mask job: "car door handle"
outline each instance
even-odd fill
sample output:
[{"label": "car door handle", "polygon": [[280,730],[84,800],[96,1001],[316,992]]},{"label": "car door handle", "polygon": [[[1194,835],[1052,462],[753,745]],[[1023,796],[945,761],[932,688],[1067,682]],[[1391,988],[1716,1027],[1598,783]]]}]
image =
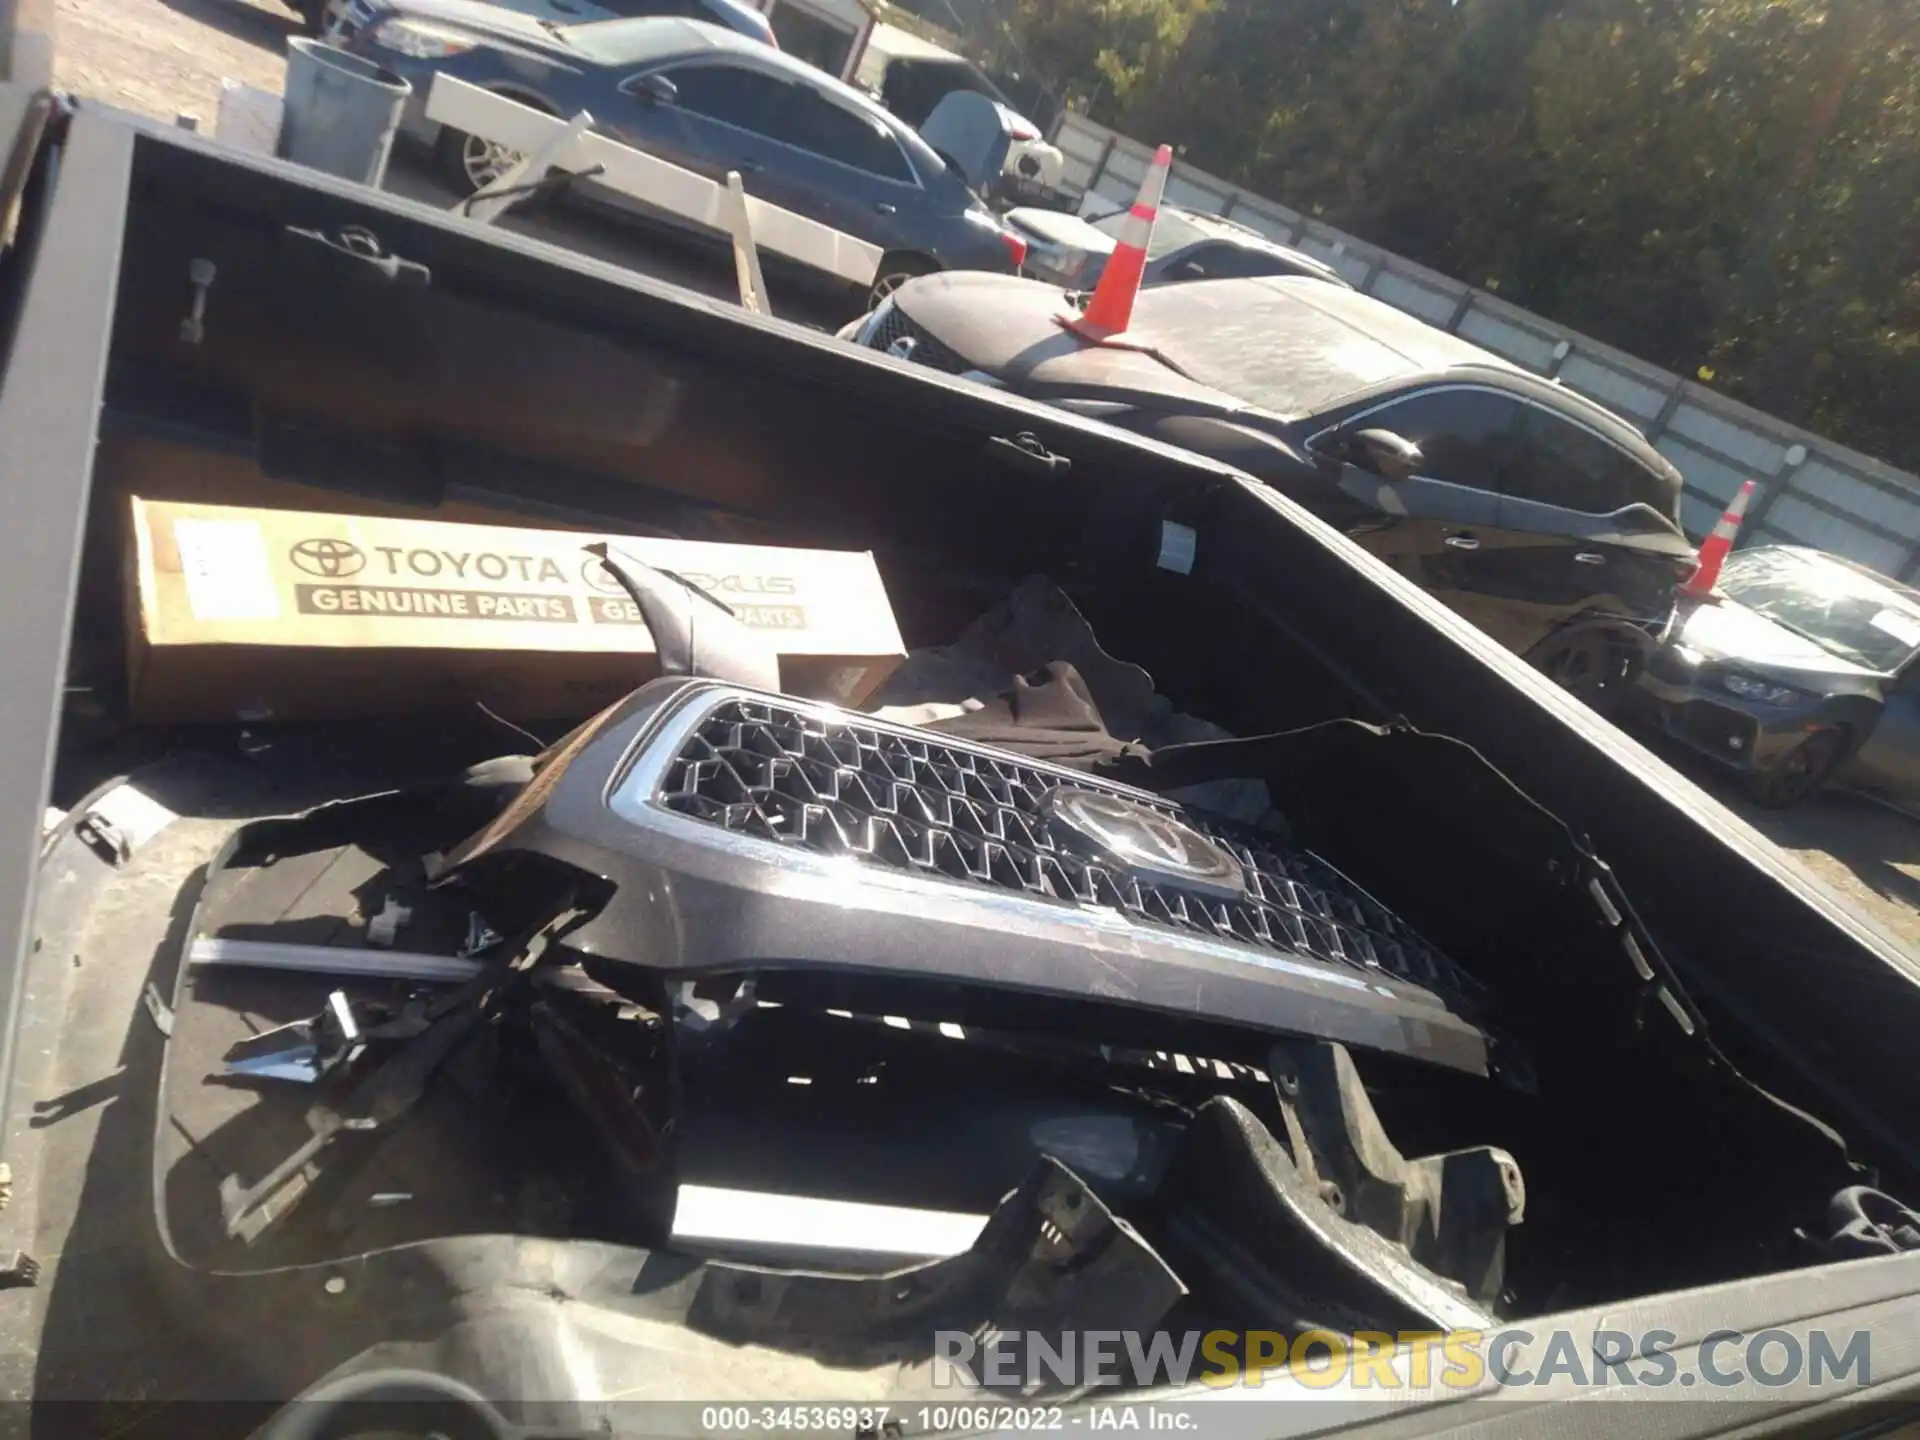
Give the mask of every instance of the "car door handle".
[{"label": "car door handle", "polygon": [[893,203],[883,201],[875,204],[873,208],[876,213],[885,216],[891,216],[897,214],[897,208]]},{"label": "car door handle", "polygon": [[1607,556],[1599,552],[1576,552],[1574,558],[1576,562],[1588,565],[1605,565]]},{"label": "car door handle", "polygon": [[1479,549],[1480,542],[1475,536],[1464,534],[1447,535],[1443,540],[1447,546],[1458,549],[1470,551]]}]

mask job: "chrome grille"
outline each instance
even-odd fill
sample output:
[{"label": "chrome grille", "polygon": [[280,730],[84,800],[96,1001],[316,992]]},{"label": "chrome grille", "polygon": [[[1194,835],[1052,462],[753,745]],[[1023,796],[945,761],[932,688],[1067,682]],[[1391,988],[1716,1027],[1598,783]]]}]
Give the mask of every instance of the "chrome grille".
[{"label": "chrome grille", "polygon": [[[844,721],[775,702],[729,698],[706,715],[664,773],[656,799],[666,809],[736,832],[830,856],[845,856],[900,872],[1114,910],[1139,921],[1359,970],[1381,972],[1421,986],[1461,994],[1479,989],[1463,971],[1365,892],[1310,852],[1277,842],[1277,837],[1075,774],[979,750],[934,734]],[[1134,876],[1077,852],[1054,834],[1040,800],[1061,785],[1109,791],[1181,819],[1230,851],[1245,868],[1247,895],[1227,901]]]},{"label": "chrome grille", "polygon": [[971,368],[959,355],[925,332],[906,316],[896,302],[888,307],[869,342],[869,348],[886,351],[897,341],[911,338],[915,343],[909,357],[912,361],[950,374],[961,374]]}]

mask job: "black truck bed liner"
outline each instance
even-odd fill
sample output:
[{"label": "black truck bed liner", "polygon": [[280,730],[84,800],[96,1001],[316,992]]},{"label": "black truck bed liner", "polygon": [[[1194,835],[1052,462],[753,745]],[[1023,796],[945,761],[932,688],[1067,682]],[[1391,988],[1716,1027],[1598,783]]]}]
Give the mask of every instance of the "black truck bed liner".
[{"label": "black truck bed liner", "polygon": [[[15,1180],[0,1239],[43,1260],[41,1286],[4,1311],[9,1393],[119,1406],[88,1416],[104,1432],[178,1397],[275,1401],[379,1338],[413,1358],[495,1344],[481,1295],[500,1292],[559,1313],[581,1298],[627,1311],[632,1337],[684,1317],[689,1272],[611,1245],[470,1234],[350,1262],[243,1277],[220,1273],[221,1245],[182,1226],[169,1253],[154,1228],[155,1185],[193,1187],[192,1132],[223,1117],[157,1107],[162,1033],[138,999],[150,982],[168,996],[202,868],[240,820],[331,798],[347,768],[377,779],[391,739],[376,728],[301,738],[325,764],[281,756],[248,769],[233,734],[153,735],[110,724],[118,651],[116,510],[134,479],[160,470],[264,504],[359,506],[745,538],[874,548],[911,644],[940,640],[1025,573],[1052,573],[1184,703],[1242,734],[1350,714],[1453,738],[1461,772],[1407,731],[1378,793],[1345,794],[1322,839],[1362,862],[1419,852],[1434,908],[1461,880],[1447,837],[1471,832],[1514,801],[1467,752],[1592,841],[1729,1058],[1891,1164],[1920,1169],[1920,1069],[1911,1064],[1920,967],[1713,800],[1405,583],[1271,493],[1197,458],[915,369],[528,241],[101,111],[76,115],[33,174],[21,247],[7,261],[14,330],[0,406],[0,462],[14,510],[0,537],[10,677],[0,699],[0,834],[12,837],[0,899],[12,1082],[6,1152]],[[1685,1310],[1701,1333],[1720,1318],[1903,1305],[1911,1327],[1920,1257],[1706,1290]],[[67,829],[42,836],[48,800],[81,816],[100,785],[126,770],[179,817],[114,866]],[[396,287],[312,239],[359,225],[433,276],[425,288]],[[180,344],[189,259],[218,262],[203,347]],[[203,1063],[232,1031],[180,1016],[175,1061]],[[1162,525],[1193,529],[1199,558],[1190,575],[1154,566]],[[741,1395],[808,1384],[783,1355],[743,1375]],[[314,1008],[287,986],[239,997],[260,1016]],[[628,1356],[598,1373],[684,1395]],[[480,725],[442,742],[478,760],[502,742]],[[524,1357],[530,1386],[559,1386],[558,1350]],[[150,767],[182,752],[216,753],[228,771]],[[251,1171],[280,1136],[259,1143],[220,1162]],[[438,1353],[427,1336],[451,1313],[466,1327]],[[1888,1385],[1920,1372],[1907,1352],[1888,1356]],[[471,1227],[488,1230],[489,1189]]]}]

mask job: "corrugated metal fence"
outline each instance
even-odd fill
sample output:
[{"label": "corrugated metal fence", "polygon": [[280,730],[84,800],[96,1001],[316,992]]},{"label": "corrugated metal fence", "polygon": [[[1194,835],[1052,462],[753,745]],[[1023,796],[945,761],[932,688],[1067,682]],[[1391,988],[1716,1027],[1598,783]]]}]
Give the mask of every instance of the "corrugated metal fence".
[{"label": "corrugated metal fence", "polygon": [[[1323,259],[1361,290],[1600,402],[1636,423],[1686,477],[1682,520],[1696,538],[1708,529],[1745,478],[1761,482],[1741,537],[1743,545],[1771,540],[1803,543],[1848,556],[1904,580],[1920,580],[1920,479],[1752,409],[1472,287],[1447,277],[1177,162],[1165,193],[1170,202],[1219,214]],[[1082,117],[1067,113],[1056,127],[1055,140],[1066,156],[1065,182],[1100,202],[1127,203],[1135,196],[1154,149]]]}]

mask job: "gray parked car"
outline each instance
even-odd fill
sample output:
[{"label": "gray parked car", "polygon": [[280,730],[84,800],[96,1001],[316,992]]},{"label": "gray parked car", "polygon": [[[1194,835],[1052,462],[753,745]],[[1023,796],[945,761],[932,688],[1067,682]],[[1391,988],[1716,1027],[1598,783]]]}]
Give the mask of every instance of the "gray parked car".
[{"label": "gray parked car", "polygon": [[[469,0],[409,0],[370,8],[341,43],[406,78],[415,86],[403,126],[405,134],[431,144],[447,180],[467,194],[491,181],[517,158],[501,146],[426,120],[424,103],[434,75],[442,72],[562,116],[588,110],[602,133],[715,180],[736,169],[751,194],[878,246],[885,252],[872,290],[876,300],[913,276],[951,268],[1012,273],[1024,257],[1025,243],[1004,228],[948,163],[882,106],[815,68],[735,30],[684,19],[637,18],[568,25]],[[675,215],[649,212],[648,217],[685,229],[693,223]]]},{"label": "gray parked car", "polygon": [[1920,806],[1920,592],[1836,555],[1796,546],[1765,546],[1736,553],[1727,563],[1719,584],[1724,596],[1711,604],[1683,606],[1668,640],[1640,674],[1635,707],[1663,733],[1740,774],[1760,803],[1783,809],[1808,799],[1830,780],[1878,794],[1909,807]]},{"label": "gray parked car", "polygon": [[1067,408],[1219,460],[1266,482],[1343,532],[1603,713],[1622,701],[1696,556],[1677,518],[1682,476],[1639,432],[1603,407],[1347,286],[1293,276],[1207,280],[1145,288],[1133,307],[1132,347],[1090,344],[1057,323],[1075,302],[1053,286],[1001,277],[949,276],[916,281],[841,333],[855,343]]},{"label": "gray parked car", "polygon": [[[1194,280],[1289,275],[1318,279],[1343,288],[1351,288],[1334,268],[1310,254],[1278,243],[1230,219],[1163,203],[1149,242],[1144,285],[1154,285]],[[1094,287],[1113,251],[1127,209],[1090,219],[1045,208],[1020,208],[1007,212],[1006,222],[1028,242],[1026,270],[1032,277],[1073,290]]]}]

